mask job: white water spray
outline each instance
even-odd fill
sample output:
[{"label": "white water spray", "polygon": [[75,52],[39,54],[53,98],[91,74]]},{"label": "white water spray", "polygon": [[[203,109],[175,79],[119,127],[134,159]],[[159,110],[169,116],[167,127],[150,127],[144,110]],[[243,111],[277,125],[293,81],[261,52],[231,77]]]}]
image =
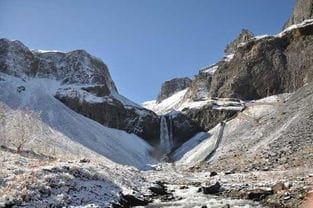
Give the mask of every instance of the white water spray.
[{"label": "white water spray", "polygon": [[[174,143],[173,140],[173,135],[172,120],[171,116],[168,117],[168,121],[166,116],[161,116],[160,129],[160,145],[163,153],[166,154],[170,153],[170,152],[172,148]],[[169,121],[169,125],[168,123]]]}]

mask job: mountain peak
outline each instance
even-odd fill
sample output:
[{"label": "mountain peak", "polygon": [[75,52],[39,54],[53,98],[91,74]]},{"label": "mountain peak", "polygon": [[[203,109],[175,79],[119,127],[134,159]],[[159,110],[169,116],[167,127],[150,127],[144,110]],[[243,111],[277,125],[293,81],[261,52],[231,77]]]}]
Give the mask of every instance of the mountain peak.
[{"label": "mountain peak", "polygon": [[117,92],[117,89],[112,79],[108,69],[101,59],[94,57],[84,50],[76,50],[68,52],[31,50],[19,41],[15,40],[4,39],[0,39],[0,65],[2,66],[0,72],[2,72],[22,78],[33,77],[48,78],[58,80],[65,84],[83,84],[92,85],[97,84],[106,85],[111,92]]}]

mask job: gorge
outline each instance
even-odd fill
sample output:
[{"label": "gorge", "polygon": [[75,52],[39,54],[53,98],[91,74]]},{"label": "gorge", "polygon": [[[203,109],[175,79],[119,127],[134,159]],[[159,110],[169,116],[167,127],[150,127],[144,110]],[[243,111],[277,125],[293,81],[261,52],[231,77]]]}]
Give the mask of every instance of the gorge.
[{"label": "gorge", "polygon": [[226,48],[224,56],[217,62],[201,69],[193,78],[175,78],[164,82],[156,99],[139,105],[120,94],[105,63],[84,50],[76,50],[67,52],[31,50],[20,41],[0,38],[0,207],[219,207],[311,207],[313,182],[313,23],[312,15],[313,0],[298,0],[292,14],[279,34],[273,35],[255,36],[245,28]]}]

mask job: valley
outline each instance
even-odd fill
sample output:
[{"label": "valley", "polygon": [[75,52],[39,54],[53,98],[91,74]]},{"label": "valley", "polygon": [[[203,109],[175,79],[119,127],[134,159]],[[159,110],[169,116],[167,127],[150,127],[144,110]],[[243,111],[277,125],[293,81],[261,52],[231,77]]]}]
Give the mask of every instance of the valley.
[{"label": "valley", "polygon": [[[0,207],[36,207],[40,208],[77,207],[110,207],[114,208],[135,207],[227,208],[232,207],[265,207],[308,208],[313,207],[313,32],[313,13],[303,12],[305,0],[298,0],[293,13],[281,32],[275,35],[255,36],[245,28],[226,48],[224,56],[216,63],[203,68],[192,78],[184,77],[165,81],[156,99],[138,104],[120,94],[105,63],[84,50],[76,50],[67,52],[32,50],[18,40],[0,39]],[[312,7],[313,1],[307,1]]]}]

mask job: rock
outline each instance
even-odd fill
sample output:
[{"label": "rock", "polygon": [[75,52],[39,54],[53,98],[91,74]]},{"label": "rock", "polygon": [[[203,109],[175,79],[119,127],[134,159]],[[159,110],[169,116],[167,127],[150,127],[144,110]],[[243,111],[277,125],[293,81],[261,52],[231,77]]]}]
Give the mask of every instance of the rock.
[{"label": "rock", "polygon": [[88,159],[84,158],[79,161],[81,163],[90,163],[90,159]]},{"label": "rock", "polygon": [[313,55],[313,25],[306,25],[306,26],[286,32],[282,37],[269,37],[258,40],[251,40],[244,45],[238,48],[232,60],[219,65],[219,69],[213,75],[210,88],[210,95],[213,97],[233,97],[245,100],[250,100],[257,99],[276,94],[288,92],[293,92],[301,87],[305,84],[313,81],[313,61],[311,58]]},{"label": "rock", "polygon": [[248,30],[246,29],[242,29],[241,33],[231,42],[227,45],[224,51],[225,54],[227,55],[232,54],[236,51],[238,46],[242,43],[248,42],[250,40],[254,37],[254,34]]},{"label": "rock", "polygon": [[235,172],[235,170],[229,170],[225,172],[225,176],[226,175],[234,174]]},{"label": "rock", "polygon": [[155,186],[149,187],[149,189],[153,194],[158,196],[161,195],[166,195],[168,194],[166,188],[163,183],[159,182],[155,182],[157,183],[153,185]]},{"label": "rock", "polygon": [[289,189],[283,184],[285,183],[279,182],[274,185],[272,187],[273,192],[276,193]]},{"label": "rock", "polygon": [[208,73],[204,70],[200,70],[199,72],[192,81],[190,87],[187,92],[184,98],[184,100],[186,100],[190,99],[194,101],[198,101],[203,100],[208,98],[209,94],[212,77],[212,73]]},{"label": "rock", "polygon": [[118,208],[120,207],[118,206],[123,207],[127,207],[142,206],[146,206],[149,202],[147,200],[143,199],[136,198],[135,196],[131,195],[121,195],[121,198],[119,204],[115,204],[111,206]]},{"label": "rock", "polygon": [[195,121],[184,113],[178,113],[174,116],[172,116],[173,133],[174,145],[174,149],[178,147],[188,140],[192,137],[199,132],[204,131],[204,129]]},{"label": "rock", "polygon": [[21,93],[21,92],[26,90],[25,86],[21,86],[17,87],[17,92],[20,93]]},{"label": "rock", "polygon": [[217,174],[217,172],[213,171],[211,172],[210,173],[210,177],[216,176]]},{"label": "rock", "polygon": [[163,202],[166,202],[174,200],[176,198],[171,194],[166,194],[168,195],[164,195],[159,199]]},{"label": "rock", "polygon": [[221,186],[219,182],[216,182],[214,185],[206,187],[202,186],[201,188],[201,192],[204,194],[217,194],[220,190]]},{"label": "rock", "polygon": [[144,109],[130,106],[126,107],[117,99],[111,96],[106,96],[106,100],[102,102],[90,102],[83,100],[77,96],[71,97],[66,94],[62,92],[58,92],[55,97],[66,105],[73,110],[79,113],[96,121],[105,126],[112,128],[120,129],[125,131],[129,133],[133,133],[146,140],[151,144],[157,145],[159,141],[160,121],[159,117],[151,111]]},{"label": "rock", "polygon": [[289,192],[286,192],[284,195],[283,199],[286,200],[292,199],[291,198],[291,196]]},{"label": "rock", "polygon": [[188,189],[189,187],[184,185],[182,186],[181,186],[178,188],[182,190],[183,189]]},{"label": "rock", "polygon": [[285,29],[291,25],[300,23],[304,20],[313,18],[313,0],[297,0],[296,4],[293,10],[292,14],[288,20],[284,25],[283,29]]},{"label": "rock", "polygon": [[161,87],[161,90],[157,98],[157,103],[159,103],[163,100],[169,97],[175,93],[189,87],[191,83],[191,79],[186,77],[182,78],[177,78],[167,81],[164,82]]},{"label": "rock", "polygon": [[223,121],[236,115],[238,113],[235,111],[217,110],[213,109],[211,105],[206,105],[200,108],[194,108],[185,110],[184,113],[185,117],[189,119],[199,126],[199,127],[205,131],[208,131],[219,123]]},{"label": "rock", "polygon": [[259,190],[255,190],[248,192],[247,197],[247,199],[256,201],[260,201],[264,199],[268,196],[273,194],[273,191],[264,190],[258,189]]}]

